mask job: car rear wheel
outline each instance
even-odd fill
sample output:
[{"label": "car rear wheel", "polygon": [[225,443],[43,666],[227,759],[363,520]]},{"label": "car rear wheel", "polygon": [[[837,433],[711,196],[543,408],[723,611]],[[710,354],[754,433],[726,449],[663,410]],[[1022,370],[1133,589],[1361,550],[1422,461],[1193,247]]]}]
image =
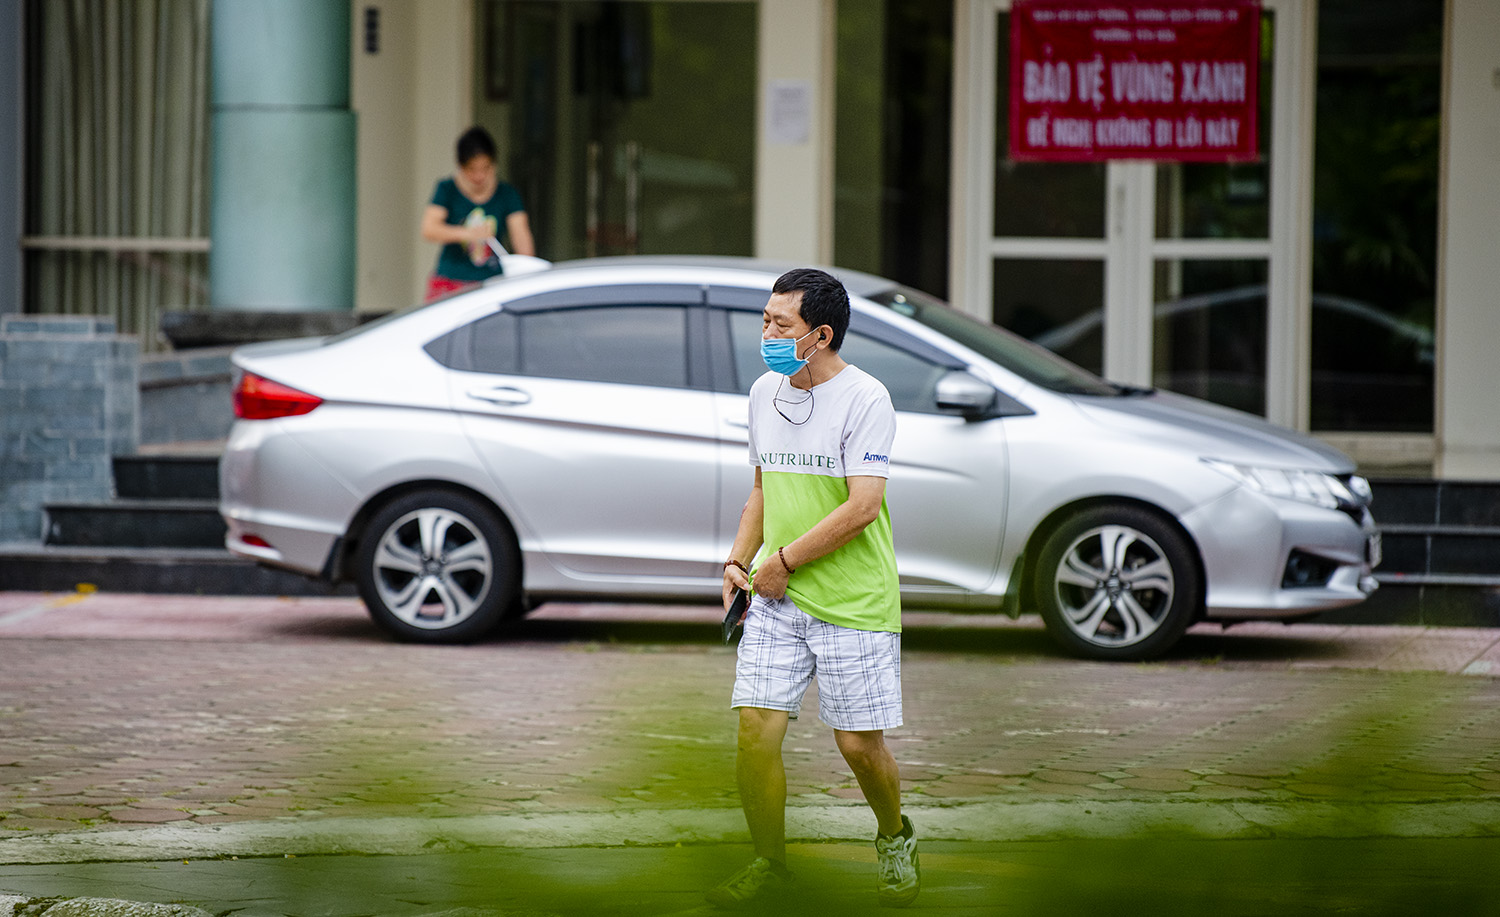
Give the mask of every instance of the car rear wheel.
[{"label": "car rear wheel", "polygon": [[1041,549],[1036,574],[1036,597],[1049,633],[1065,650],[1095,659],[1134,660],[1160,655],[1176,642],[1198,614],[1201,597],[1200,574],[1191,542],[1180,530],[1159,515],[1141,507],[1122,505],[1097,506],[1069,517],[1048,536]]},{"label": "car rear wheel", "polygon": [[472,641],[492,631],[515,606],[519,590],[519,558],[513,533],[490,507],[473,498],[456,492],[429,490],[406,495],[384,506],[371,517],[356,553],[356,578],[361,596],[375,622],[400,639],[418,642],[447,643]]}]

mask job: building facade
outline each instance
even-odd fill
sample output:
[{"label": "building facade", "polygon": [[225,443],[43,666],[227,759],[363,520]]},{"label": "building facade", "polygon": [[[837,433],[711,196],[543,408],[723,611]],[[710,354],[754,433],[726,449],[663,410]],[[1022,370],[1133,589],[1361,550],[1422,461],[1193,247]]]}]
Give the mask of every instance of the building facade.
[{"label": "building facade", "polygon": [[[522,190],[543,258],[636,252],[750,255],[878,272],[942,296],[967,313],[1007,326],[1116,381],[1181,390],[1312,432],[1348,451],[1368,468],[1500,480],[1500,375],[1486,348],[1500,333],[1500,7],[1492,0],[1261,0],[1259,159],[1237,164],[1012,162],[1008,157],[1010,0],[335,0],[347,21],[348,98],[355,120],[352,309],[383,312],[416,302],[436,254],[416,230],[435,181],[452,170],[452,141],[469,123],[485,124],[501,144],[501,171]],[[82,156],[68,177],[47,170],[78,133],[45,104],[67,73],[48,75],[34,51],[69,24],[36,22],[55,7],[32,0],[0,0],[0,38],[25,34],[26,66],[13,75],[28,103],[13,151],[22,162],[16,244],[22,277],[0,311],[102,311],[105,300],[125,327],[139,297],[157,296],[168,308],[216,308],[207,264],[215,196],[204,176],[215,132],[183,145],[153,191],[172,223],[63,225],[59,186],[101,173]],[[181,28],[213,28],[208,0],[160,0],[158,20],[181,16]],[[173,30],[159,37],[163,62],[201,47]]]}]

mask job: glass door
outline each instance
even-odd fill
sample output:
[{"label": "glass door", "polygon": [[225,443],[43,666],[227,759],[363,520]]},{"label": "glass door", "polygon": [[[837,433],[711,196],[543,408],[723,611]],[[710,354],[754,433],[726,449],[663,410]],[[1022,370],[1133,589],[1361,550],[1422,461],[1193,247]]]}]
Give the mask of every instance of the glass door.
[{"label": "glass door", "polygon": [[757,16],[755,2],[673,2],[524,0],[507,4],[514,48],[509,69],[513,91],[509,128],[513,175],[521,188],[539,238],[539,254],[553,260],[600,255],[637,254],[708,254],[747,255],[752,254]]},{"label": "glass door", "polygon": [[1015,162],[1008,158],[1010,17],[1008,0],[989,0],[970,7],[968,48],[959,50],[958,80],[968,66],[976,75],[966,88],[973,120],[982,124],[966,141],[974,204],[955,200],[955,231],[968,252],[955,260],[956,302],[967,311],[1005,326],[1114,381],[1167,389],[1225,404],[1295,426],[1305,426],[1305,360],[1297,357],[1306,324],[1306,305],[1295,284],[1295,164],[1306,160],[1272,122],[1290,115],[1290,72],[1296,61],[1281,49],[1302,39],[1299,17],[1278,15],[1278,0],[1265,0],[1261,26],[1259,161],[1240,165],[1148,162],[1054,163]]},{"label": "glass door", "polygon": [[1148,166],[1152,209],[1149,277],[1152,308],[1151,385],[1264,416],[1268,413],[1269,349],[1269,272],[1272,254],[1271,199],[1274,121],[1272,111],[1276,12],[1269,6],[1262,11],[1259,71],[1259,161],[1247,163],[1161,163]]},{"label": "glass door", "polygon": [[992,291],[990,320],[1041,344],[1096,373],[1106,373],[1103,330],[1109,238],[1107,206],[1111,167],[1103,163],[1049,163],[1019,162],[1009,159],[1010,24],[1008,11],[1001,9],[995,16],[994,156],[992,173],[991,262],[989,273]]}]

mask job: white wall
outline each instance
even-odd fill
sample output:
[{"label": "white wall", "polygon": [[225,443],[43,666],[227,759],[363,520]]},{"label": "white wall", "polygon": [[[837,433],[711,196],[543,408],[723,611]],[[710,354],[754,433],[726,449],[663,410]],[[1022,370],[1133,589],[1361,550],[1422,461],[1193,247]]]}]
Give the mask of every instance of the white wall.
[{"label": "white wall", "polygon": [[[832,261],[834,45],[834,0],[760,0],[755,213],[755,255],[762,257],[806,263],[828,263]],[[777,138],[768,128],[770,92],[779,84],[807,88],[806,140],[791,142]]]},{"label": "white wall", "polygon": [[1446,34],[1439,253],[1436,476],[1444,478],[1500,480],[1500,373],[1496,356],[1500,341],[1500,5],[1492,0],[1449,0]]},{"label": "white wall", "polygon": [[[437,246],[421,240],[419,221],[437,179],[453,171],[453,146],[458,136],[470,123],[473,33],[472,0],[383,0],[353,4],[352,103],[358,117],[358,185],[356,309],[383,313],[419,302],[437,255]],[[364,39],[365,8],[379,7],[381,24],[378,54],[366,53]]]}]

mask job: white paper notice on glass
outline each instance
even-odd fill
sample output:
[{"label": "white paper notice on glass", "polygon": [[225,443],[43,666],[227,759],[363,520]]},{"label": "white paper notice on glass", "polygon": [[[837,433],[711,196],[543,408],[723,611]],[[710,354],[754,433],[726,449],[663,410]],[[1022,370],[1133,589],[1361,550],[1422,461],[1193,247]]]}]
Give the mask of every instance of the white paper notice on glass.
[{"label": "white paper notice on glass", "polygon": [[769,143],[779,145],[794,145],[808,143],[810,136],[811,106],[811,82],[807,80],[785,79],[769,81],[766,111],[768,121],[767,130]]}]

